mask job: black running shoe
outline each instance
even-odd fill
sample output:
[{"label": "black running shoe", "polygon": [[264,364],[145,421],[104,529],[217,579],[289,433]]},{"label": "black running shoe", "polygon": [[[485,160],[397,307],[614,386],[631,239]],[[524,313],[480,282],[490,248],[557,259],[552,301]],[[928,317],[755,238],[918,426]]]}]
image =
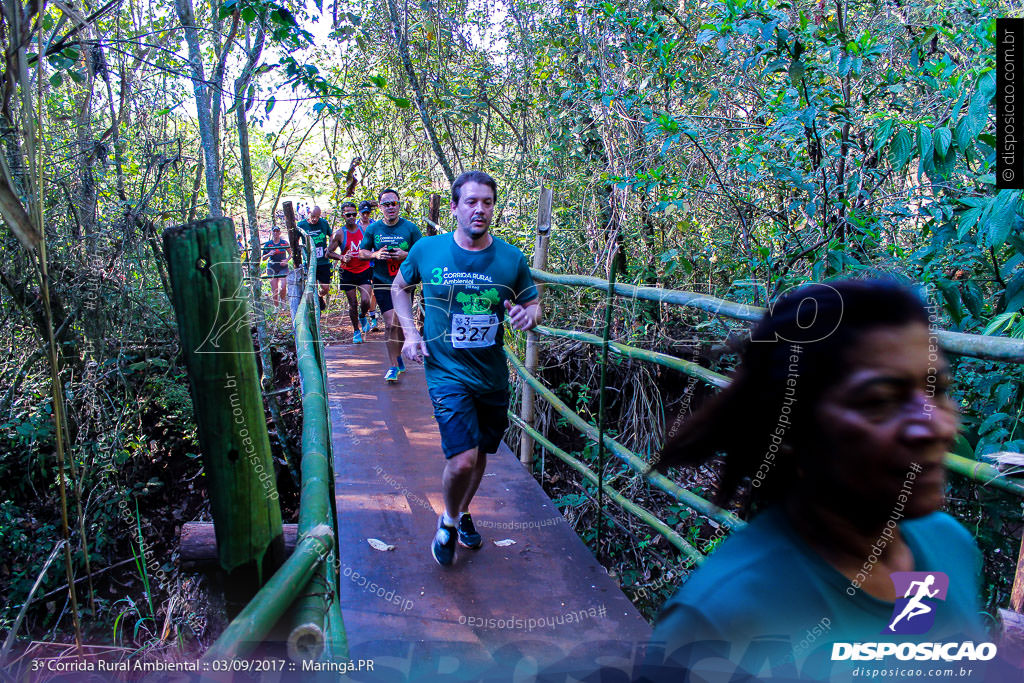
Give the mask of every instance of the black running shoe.
[{"label": "black running shoe", "polygon": [[444,525],[443,516],[439,518],[438,527],[432,545],[432,554],[435,560],[439,565],[446,566],[451,565],[454,559],[456,544],[456,540],[457,532],[456,528]]},{"label": "black running shoe", "polygon": [[482,544],[482,537],[476,530],[471,517],[470,513],[463,513],[459,519],[458,530],[458,540],[459,544],[467,548],[474,549],[480,548]]}]

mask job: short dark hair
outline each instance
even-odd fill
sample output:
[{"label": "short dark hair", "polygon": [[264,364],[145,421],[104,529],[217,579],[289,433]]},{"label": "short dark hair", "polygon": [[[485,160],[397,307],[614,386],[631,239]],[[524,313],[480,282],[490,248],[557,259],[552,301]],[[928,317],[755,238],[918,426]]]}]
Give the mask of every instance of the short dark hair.
[{"label": "short dark hair", "polygon": [[[879,328],[929,323],[929,316],[917,293],[892,279],[864,279],[805,285],[784,294],[755,326],[731,384],[672,432],[655,467],[662,471],[674,465],[697,466],[719,453],[725,453],[725,466],[715,502],[722,506],[731,499],[746,477],[753,477],[769,444],[784,403],[788,384],[787,364],[799,350],[800,400],[793,406],[790,429],[782,441],[794,449],[793,455],[776,457],[773,475],[757,490],[759,501],[767,503],[785,497],[798,478],[799,451],[817,438],[818,427],[813,411],[824,391],[842,381],[850,369],[846,354],[868,333]],[[742,418],[745,428],[736,430],[737,420]]]},{"label": "short dark hair", "polygon": [[343,209],[346,207],[351,207],[356,210],[356,206],[353,202],[349,201],[346,201],[341,204],[340,208]]},{"label": "short dark hair", "polygon": [[390,188],[386,188],[381,191],[378,195],[378,203],[384,194],[393,193],[395,194],[397,199],[400,200],[400,195],[398,191],[394,189]]},{"label": "short dark hair", "polygon": [[273,226],[272,231],[281,231],[281,230],[280,226]]},{"label": "short dark hair", "polygon": [[453,204],[458,204],[460,197],[462,186],[469,182],[473,182],[488,186],[492,189],[495,203],[498,197],[496,181],[491,176],[484,172],[475,170],[462,173],[452,184],[451,195]]},{"label": "short dark hair", "polygon": [[373,210],[373,204],[368,201],[363,201],[359,204],[358,211],[361,213],[365,212],[369,212]]}]

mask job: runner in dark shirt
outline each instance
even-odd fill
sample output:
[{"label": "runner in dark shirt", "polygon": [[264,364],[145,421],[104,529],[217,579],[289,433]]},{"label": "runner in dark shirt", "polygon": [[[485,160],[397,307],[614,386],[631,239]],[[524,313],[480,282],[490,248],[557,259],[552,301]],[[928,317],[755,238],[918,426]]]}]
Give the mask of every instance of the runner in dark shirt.
[{"label": "runner in dark shirt", "polygon": [[290,255],[290,247],[288,242],[281,237],[281,228],[276,226],[272,230],[272,238],[263,244],[262,250],[264,257],[269,257],[267,269],[267,275],[270,279],[271,299],[278,306],[285,306],[286,289],[284,285],[289,269],[287,260]]}]

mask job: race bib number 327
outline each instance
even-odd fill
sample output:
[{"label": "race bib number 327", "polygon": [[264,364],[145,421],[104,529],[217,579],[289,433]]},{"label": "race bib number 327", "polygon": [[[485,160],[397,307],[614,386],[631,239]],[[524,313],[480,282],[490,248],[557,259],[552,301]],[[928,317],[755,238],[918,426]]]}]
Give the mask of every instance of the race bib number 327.
[{"label": "race bib number 327", "polygon": [[476,315],[458,314],[452,314],[451,339],[454,348],[475,348],[491,346],[495,344],[499,324],[497,315],[489,314]]}]

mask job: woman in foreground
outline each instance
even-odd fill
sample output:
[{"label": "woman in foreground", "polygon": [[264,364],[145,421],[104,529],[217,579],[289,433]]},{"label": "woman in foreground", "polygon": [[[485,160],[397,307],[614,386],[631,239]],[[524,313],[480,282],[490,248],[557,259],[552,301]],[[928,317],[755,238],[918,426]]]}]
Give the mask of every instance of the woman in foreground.
[{"label": "woman in foreground", "polygon": [[[917,670],[975,669],[969,680],[980,680],[984,661],[956,660],[854,659],[859,643],[985,643],[978,600],[981,559],[973,538],[955,519],[939,510],[944,500],[944,458],[959,428],[956,410],[947,393],[950,377],[922,303],[911,291],[887,281],[849,281],[803,287],[779,299],[754,329],[732,384],[685,422],[665,448],[657,469],[696,465],[723,453],[725,465],[717,500],[722,505],[747,485],[755,515],[749,526],[727,538],[664,607],[655,626],[645,677],[657,680],[681,680],[681,667],[695,680],[855,680],[874,675],[888,679],[917,678]],[[885,670],[884,674],[855,673],[856,668]]]}]

